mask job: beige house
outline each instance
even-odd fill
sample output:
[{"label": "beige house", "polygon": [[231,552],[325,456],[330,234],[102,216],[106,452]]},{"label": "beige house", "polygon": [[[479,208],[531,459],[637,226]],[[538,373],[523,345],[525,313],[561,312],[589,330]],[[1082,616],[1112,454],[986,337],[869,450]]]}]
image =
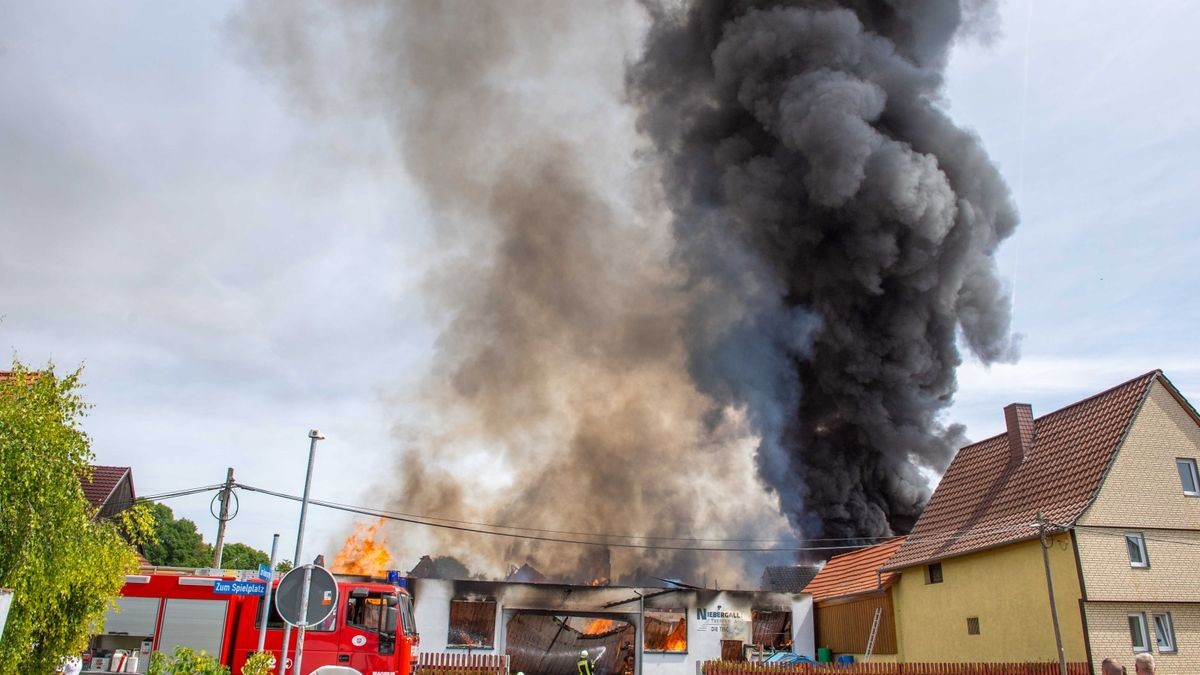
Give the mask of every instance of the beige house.
[{"label": "beige house", "polygon": [[[1069,662],[1086,662],[1096,674],[1104,657],[1118,657],[1130,670],[1136,653],[1153,652],[1161,674],[1200,674],[1200,416],[1159,370],[1037,418],[1026,403],[1005,407],[1006,432],[960,449],[910,535],[881,570],[901,575],[893,590],[900,661],[1057,661],[1058,655],[1044,569],[1049,565],[1064,652]],[[1042,544],[1035,521],[1039,512],[1053,525]]]}]

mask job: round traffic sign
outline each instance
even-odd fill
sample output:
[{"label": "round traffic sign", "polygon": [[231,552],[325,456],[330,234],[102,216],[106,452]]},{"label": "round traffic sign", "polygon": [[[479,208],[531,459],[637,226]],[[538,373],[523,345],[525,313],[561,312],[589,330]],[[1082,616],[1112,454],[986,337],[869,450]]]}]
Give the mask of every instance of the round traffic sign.
[{"label": "round traffic sign", "polygon": [[[284,621],[293,626],[312,627],[324,621],[335,611],[338,601],[338,593],[337,582],[331,573],[324,568],[316,565],[305,565],[293,569],[283,576],[275,593],[275,606]],[[305,570],[311,570],[306,617],[301,615],[301,602]]]}]

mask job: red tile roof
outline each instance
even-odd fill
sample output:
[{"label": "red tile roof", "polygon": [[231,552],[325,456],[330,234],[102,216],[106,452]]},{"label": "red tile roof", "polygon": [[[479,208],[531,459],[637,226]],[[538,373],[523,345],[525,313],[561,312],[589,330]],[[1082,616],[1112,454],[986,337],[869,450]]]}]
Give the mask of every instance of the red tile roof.
[{"label": "red tile roof", "polygon": [[98,509],[102,507],[122,479],[131,471],[130,467],[97,466],[93,464],[92,469],[93,473],[91,481],[85,479],[81,480],[85,495],[92,506]]},{"label": "red tile roof", "polygon": [[904,541],[904,537],[896,537],[880,544],[849,553],[834,556],[803,590],[811,594],[816,602],[833,598],[871,592],[890,586],[898,577],[897,572],[878,574],[882,565],[899,549]]},{"label": "red tile roof", "polygon": [[1158,369],[1034,420],[1034,438],[1023,459],[1010,451],[1010,440],[1007,432],[960,449],[904,544],[883,569],[893,570],[1029,539],[1037,535],[1032,525],[1039,510],[1049,521],[1072,524],[1092,501],[1136,413],[1156,379],[1173,388]]}]

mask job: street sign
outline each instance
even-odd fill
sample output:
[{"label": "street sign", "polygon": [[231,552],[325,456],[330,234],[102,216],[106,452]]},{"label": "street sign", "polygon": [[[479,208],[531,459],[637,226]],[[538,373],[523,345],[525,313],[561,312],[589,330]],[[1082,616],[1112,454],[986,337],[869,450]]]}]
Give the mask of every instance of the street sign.
[{"label": "street sign", "polygon": [[263,595],[267,584],[256,582],[230,581],[218,580],[214,582],[213,589],[214,594],[223,595],[254,595],[259,596]]},{"label": "street sign", "polygon": [[[293,626],[311,627],[321,623],[332,614],[338,604],[338,590],[336,580],[330,572],[322,567],[314,565],[303,565],[288,572],[281,580],[275,595],[275,603],[277,610],[284,621]],[[300,610],[304,571],[307,567],[311,569],[311,577],[308,596],[307,617],[302,617]]]},{"label": "street sign", "polygon": [[258,564],[258,578],[262,579],[265,581],[270,581],[273,575],[270,566],[263,564]]}]

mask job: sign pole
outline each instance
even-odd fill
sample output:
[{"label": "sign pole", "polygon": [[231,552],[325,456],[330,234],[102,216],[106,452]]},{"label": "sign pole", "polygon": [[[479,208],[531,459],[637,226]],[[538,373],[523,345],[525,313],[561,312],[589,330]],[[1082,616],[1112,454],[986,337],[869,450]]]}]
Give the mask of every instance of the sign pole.
[{"label": "sign pole", "polygon": [[[299,565],[302,555],[302,549],[307,510],[314,464],[316,442],[325,438],[319,430],[314,429],[309,431],[310,445],[306,477],[297,536],[295,554],[293,560],[293,565]],[[287,675],[287,656],[291,635],[291,627],[287,626],[284,633],[281,655],[281,666],[280,675]],[[299,672],[293,668],[293,673]]]},{"label": "sign pole", "polygon": [[[261,601],[262,605],[261,609],[260,626],[256,652],[260,652],[264,651],[266,633],[269,616],[269,605],[271,597],[271,587],[272,579],[269,575],[265,580],[266,585]],[[277,561],[277,552],[280,536],[278,533],[274,533],[269,566],[273,571]]]},{"label": "sign pole", "polygon": [[301,667],[303,655],[303,647],[308,616],[308,609],[309,595],[311,587],[312,573],[313,566],[306,563],[303,579],[301,594],[300,615],[302,622],[298,628],[294,662],[293,673],[302,673]]}]

